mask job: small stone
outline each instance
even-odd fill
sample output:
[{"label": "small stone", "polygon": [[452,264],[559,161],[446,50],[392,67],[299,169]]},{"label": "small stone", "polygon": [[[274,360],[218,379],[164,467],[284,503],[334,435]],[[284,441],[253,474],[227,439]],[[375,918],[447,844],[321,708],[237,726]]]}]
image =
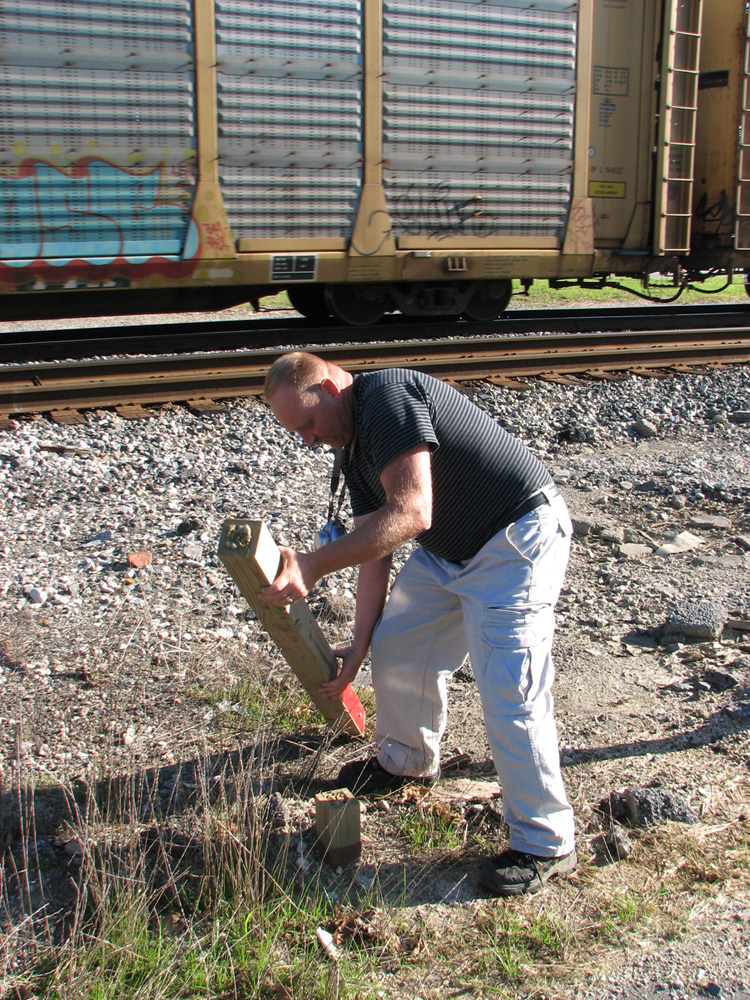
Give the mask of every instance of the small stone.
[{"label": "small stone", "polygon": [[683,600],[670,613],[663,630],[663,636],[677,634],[696,639],[716,639],[721,635],[728,618],[728,611],[721,603],[705,600]]},{"label": "small stone", "polygon": [[750,423],[750,410],[743,410],[739,409],[732,412],[729,416],[729,420],[734,423],[741,424],[746,424]]},{"label": "small stone", "polygon": [[198,517],[188,517],[179,524],[176,530],[178,535],[183,536],[202,529],[205,525]]},{"label": "small stone", "polygon": [[665,556],[689,551],[704,544],[704,540],[696,536],[689,532],[684,531],[661,545],[655,550],[657,555]]},{"label": "small stone", "polygon": [[615,861],[627,858],[633,851],[633,842],[626,830],[620,824],[614,823],[609,831],[596,838],[592,845],[596,853],[607,860]]},{"label": "small stone", "polygon": [[148,551],[141,551],[129,553],[127,559],[128,566],[135,568],[143,568],[151,564],[152,560],[152,553]]},{"label": "small stone", "polygon": [[651,555],[653,550],[650,546],[639,543],[626,543],[619,546],[619,554],[626,558],[642,558]]},{"label": "small stone", "polygon": [[42,605],[48,600],[48,593],[43,589],[35,587],[31,587],[28,591],[26,595],[29,602],[36,605]]},{"label": "small stone", "polygon": [[657,435],[658,429],[655,424],[648,420],[640,418],[634,423],[634,430],[640,437],[647,438],[651,438]]},{"label": "small stone", "polygon": [[603,541],[617,544],[621,544],[624,540],[625,534],[624,528],[613,526],[606,526],[601,529],[600,536]]},{"label": "small stone", "polygon": [[690,527],[706,529],[706,528],[731,529],[731,522],[729,518],[721,515],[700,514],[694,515],[690,518],[688,523]]},{"label": "small stone", "polygon": [[124,746],[131,746],[135,741],[136,735],[134,727],[130,726],[125,730],[122,736],[122,742]]}]

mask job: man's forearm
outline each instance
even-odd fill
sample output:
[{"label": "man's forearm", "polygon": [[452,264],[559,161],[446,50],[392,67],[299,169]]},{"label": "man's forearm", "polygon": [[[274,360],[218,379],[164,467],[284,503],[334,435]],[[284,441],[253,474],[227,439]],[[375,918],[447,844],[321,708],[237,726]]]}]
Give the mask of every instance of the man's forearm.
[{"label": "man's forearm", "polygon": [[382,612],[387,594],[391,563],[391,556],[389,555],[380,559],[364,563],[360,568],[358,577],[353,645],[362,651],[363,658],[369,646],[372,634]]},{"label": "man's forearm", "polygon": [[427,526],[422,515],[410,508],[404,509],[393,503],[388,503],[370,515],[345,536],[323,546],[315,552],[316,568],[318,572],[318,578],[346,567],[365,564],[389,556],[403,544],[412,539]]}]

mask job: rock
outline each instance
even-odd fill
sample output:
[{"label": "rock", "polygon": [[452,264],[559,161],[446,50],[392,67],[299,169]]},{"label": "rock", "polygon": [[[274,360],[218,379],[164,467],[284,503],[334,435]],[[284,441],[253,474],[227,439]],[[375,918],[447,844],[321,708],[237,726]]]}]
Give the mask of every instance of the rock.
[{"label": "rock", "polygon": [[48,593],[43,589],[35,587],[31,587],[26,593],[26,597],[31,604],[40,605],[44,604],[48,598]]},{"label": "rock", "polygon": [[684,531],[658,547],[655,551],[657,555],[665,556],[689,551],[704,544],[704,540],[686,531]]},{"label": "rock", "polygon": [[739,409],[732,412],[729,416],[730,421],[737,424],[746,424],[750,423],[750,410]]},{"label": "rock", "polygon": [[591,533],[593,526],[592,522],[585,520],[575,518],[571,518],[575,536],[584,537]]},{"label": "rock", "polygon": [[739,535],[734,538],[735,543],[741,548],[745,551],[750,551],[750,535]]},{"label": "rock", "polygon": [[670,821],[692,824],[697,823],[699,818],[687,801],[679,794],[656,788],[634,787],[611,793],[608,801],[604,800],[602,804],[611,814],[613,820],[624,821],[635,827],[646,828],[664,824]]},{"label": "rock", "polygon": [[688,522],[690,527],[700,528],[707,529],[705,528],[731,529],[731,522],[729,518],[721,515],[700,514],[691,516]]},{"label": "rock", "polygon": [[722,633],[728,618],[728,611],[721,603],[705,600],[683,600],[670,613],[662,631],[662,636],[677,634],[696,639],[717,639]]},{"label": "rock", "polygon": [[633,850],[633,843],[627,831],[619,823],[614,823],[609,831],[601,835],[592,845],[598,854],[612,861],[621,860],[631,855]]},{"label": "rock", "polygon": [[734,674],[730,672],[716,669],[706,669],[703,674],[703,680],[713,689],[720,691],[726,691],[738,686],[740,682],[739,678]]},{"label": "rock", "polygon": [[134,568],[143,568],[151,564],[152,560],[152,553],[148,551],[141,551],[139,552],[132,552],[128,554],[127,561],[128,566]]},{"label": "rock", "polygon": [[652,555],[653,550],[651,546],[644,544],[632,542],[627,542],[619,546],[619,554],[626,558],[641,558]]},{"label": "rock", "polygon": [[633,492],[655,492],[659,489],[658,484],[655,479],[650,479],[644,482],[633,484]]},{"label": "rock", "polygon": [[635,423],[633,426],[634,431],[641,437],[646,438],[652,438],[657,435],[658,429],[654,423],[646,419],[640,418]]},{"label": "rock", "polygon": [[624,540],[625,535],[624,528],[609,525],[601,528],[600,537],[603,541],[616,544],[621,544]]},{"label": "rock", "polygon": [[182,521],[178,526],[176,530],[178,535],[183,536],[201,530],[205,527],[204,523],[197,517],[191,516]]},{"label": "rock", "polygon": [[592,431],[577,424],[567,424],[558,431],[557,440],[562,443],[566,442],[577,443],[584,443],[591,439]]}]

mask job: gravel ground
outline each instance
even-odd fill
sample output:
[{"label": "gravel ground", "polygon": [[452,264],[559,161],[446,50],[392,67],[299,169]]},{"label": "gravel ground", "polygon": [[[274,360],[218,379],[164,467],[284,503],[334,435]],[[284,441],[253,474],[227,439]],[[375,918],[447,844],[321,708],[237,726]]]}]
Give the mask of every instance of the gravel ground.
[{"label": "gravel ground", "polygon": [[[93,778],[132,766],[168,768],[220,743],[222,718],[238,708],[231,696],[242,661],[267,664],[271,680],[285,677],[286,667],[248,610],[214,553],[226,517],[263,517],[278,542],[306,548],[325,514],[331,458],[325,451],[308,451],[276,424],[266,407],[256,400],[236,400],[208,415],[171,405],[156,409],[148,420],[128,421],[109,411],[90,412],[81,426],[54,425],[43,418],[21,420],[0,435],[2,502],[0,584],[1,781],[10,788],[20,764],[39,780]],[[468,388],[477,402],[527,443],[551,469],[569,502],[577,533],[566,587],[559,605],[557,709],[565,774],[578,813],[580,853],[587,857],[595,836],[595,805],[615,788],[648,786],[677,792],[705,824],[744,822],[750,801],[750,573],[750,372],[733,367],[678,376],[568,383],[534,380],[524,392],[483,385]],[[696,913],[687,943],[658,941],[611,957],[608,971],[583,974],[567,995],[593,1000],[750,996],[748,899],[729,890]],[[491,768],[469,670],[452,684],[453,711],[445,746],[469,755],[477,775]],[[354,574],[347,571],[320,583],[310,601],[333,644],[346,638],[353,608]],[[348,750],[333,751],[325,766],[334,774]],[[424,906],[441,897],[434,886],[413,902]]]}]

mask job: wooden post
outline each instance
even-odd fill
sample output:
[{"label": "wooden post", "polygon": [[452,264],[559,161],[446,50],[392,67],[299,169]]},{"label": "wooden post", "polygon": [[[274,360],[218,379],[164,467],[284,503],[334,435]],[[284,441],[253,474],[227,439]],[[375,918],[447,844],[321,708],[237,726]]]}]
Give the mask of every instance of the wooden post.
[{"label": "wooden post", "polygon": [[315,801],[316,815],[315,824],[317,836],[323,847],[325,859],[334,865],[347,865],[361,856],[360,803],[347,788],[316,794]]},{"label": "wooden post", "polygon": [[281,560],[280,553],[265,523],[259,520],[232,519],[224,522],[218,549],[219,557],[262,624],[279,647],[289,665],[315,704],[327,720],[347,733],[362,735],[364,731],[365,711],[351,685],[347,685],[340,697],[326,698],[320,694],[318,688],[324,681],[332,679],[336,672],[336,660],[315,618],[304,600],[297,601],[287,607],[268,606],[257,597],[257,591],[274,580],[280,568]]}]

